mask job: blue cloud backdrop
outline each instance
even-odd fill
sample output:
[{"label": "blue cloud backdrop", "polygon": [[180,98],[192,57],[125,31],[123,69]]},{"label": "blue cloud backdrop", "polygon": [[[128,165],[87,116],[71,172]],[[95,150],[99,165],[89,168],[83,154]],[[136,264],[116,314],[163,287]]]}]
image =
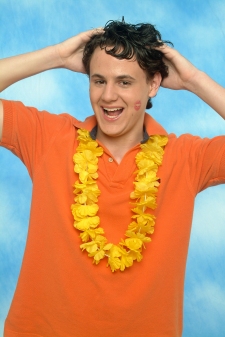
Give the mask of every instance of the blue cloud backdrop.
[{"label": "blue cloud backdrop", "polygon": [[[154,23],[164,38],[172,41],[175,47],[194,64],[225,87],[224,71],[225,67],[225,2],[221,0],[200,1],[196,0],[157,0],[97,0],[93,1],[83,0],[0,0],[0,54],[1,58],[38,49],[61,41],[84,30],[104,25],[109,19],[120,19],[124,15],[126,21],[131,23],[148,22]],[[225,250],[224,246],[225,230],[225,187],[220,185],[203,192],[197,197],[187,266],[184,301],[184,328],[183,337],[212,337],[224,337],[225,301]],[[0,149],[0,322],[0,331],[3,331],[4,320],[10,305],[16,285],[26,240],[32,186],[27,171],[19,160],[4,149]],[[26,104],[57,113],[66,111],[82,120],[92,112],[88,97],[88,77],[63,70],[52,70],[17,83],[0,94],[2,98],[20,100]],[[192,94],[182,91],[172,91],[161,88],[153,103],[151,113],[169,132],[198,134],[203,137],[212,137],[224,133],[225,123],[214,111]]]}]

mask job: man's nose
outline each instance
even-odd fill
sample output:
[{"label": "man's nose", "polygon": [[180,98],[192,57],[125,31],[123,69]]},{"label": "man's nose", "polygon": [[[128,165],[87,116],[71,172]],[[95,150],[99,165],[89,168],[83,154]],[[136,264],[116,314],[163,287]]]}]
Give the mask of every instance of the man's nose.
[{"label": "man's nose", "polygon": [[118,94],[114,85],[112,84],[107,83],[104,87],[104,89],[102,95],[102,100],[106,101],[104,102],[109,102],[117,100]]}]

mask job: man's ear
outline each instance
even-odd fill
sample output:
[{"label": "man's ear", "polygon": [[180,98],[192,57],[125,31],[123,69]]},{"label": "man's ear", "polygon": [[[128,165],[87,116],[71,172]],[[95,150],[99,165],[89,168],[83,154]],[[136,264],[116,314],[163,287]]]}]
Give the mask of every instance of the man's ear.
[{"label": "man's ear", "polygon": [[161,83],[162,79],[162,77],[160,73],[158,72],[156,73],[155,73],[153,77],[149,82],[149,97],[153,97],[156,96],[157,93]]}]

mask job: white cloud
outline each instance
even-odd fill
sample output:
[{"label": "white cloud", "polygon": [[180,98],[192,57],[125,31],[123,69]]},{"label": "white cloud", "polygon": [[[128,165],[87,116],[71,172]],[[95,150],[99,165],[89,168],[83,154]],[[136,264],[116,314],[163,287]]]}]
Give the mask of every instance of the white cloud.
[{"label": "white cloud", "polygon": [[180,114],[175,116],[168,122],[167,127],[171,132],[176,132],[177,136],[178,135],[186,133],[190,133],[194,135],[198,135],[202,137],[213,137],[219,135],[224,135],[224,123],[222,118],[205,105],[200,105],[198,108],[194,107],[188,111],[184,109],[180,110]]},{"label": "white cloud", "polygon": [[200,193],[196,201],[196,207],[194,215],[193,227],[192,234],[193,240],[193,244],[199,251],[199,248],[208,255],[220,256],[221,254],[225,255],[224,243],[225,231],[225,209],[224,205],[225,195],[225,185],[221,185],[221,186],[209,188],[209,189]]},{"label": "white cloud", "polygon": [[[26,233],[28,222],[27,224],[23,222],[26,217],[28,221],[29,207],[30,203],[27,199],[27,195],[25,195],[17,190],[17,198],[12,198],[9,191],[6,190],[4,191],[1,184],[1,192],[0,215],[0,234],[1,232],[0,240],[0,244],[1,250],[4,244],[4,253],[10,254],[13,258],[17,258],[19,252],[23,251],[23,248],[25,243]],[[23,219],[23,221],[20,220]]]},{"label": "white cloud", "polygon": [[198,135],[202,137],[213,137],[224,133],[224,121],[219,115],[197,97],[191,93],[184,91],[178,91],[168,90],[161,88],[156,98],[153,99],[153,109],[151,109],[149,113],[164,126],[169,133],[174,133],[178,135],[186,133],[190,133],[194,135]]},{"label": "white cloud", "polygon": [[27,221],[28,217],[29,200],[22,194],[17,193],[17,202],[12,202],[12,198],[9,190],[3,189],[2,183],[0,185],[0,193],[1,197],[0,206],[0,247],[1,256],[0,263],[0,304],[1,302],[0,311],[0,331],[3,331],[4,321],[11,302],[17,282],[25,244],[27,229],[27,225],[24,220],[27,212]]},{"label": "white cloud", "polygon": [[184,324],[185,328],[183,337],[196,336],[209,337],[213,336],[218,337],[222,336],[222,331],[224,331],[225,304],[224,275],[225,271],[224,267],[225,253],[224,245],[225,229],[225,211],[224,204],[225,186],[221,185],[204,191],[197,197],[191,236],[187,266],[185,287]]},{"label": "white cloud", "polygon": [[224,331],[225,304],[225,291],[217,284],[206,281],[201,284],[196,284],[193,288],[191,292],[187,293],[185,298],[186,308],[188,314],[185,320],[185,333],[182,337],[197,336],[212,337],[210,336],[218,337],[222,336],[221,332]]},{"label": "white cloud", "polygon": [[37,76],[28,78],[20,82],[15,83],[14,85],[5,90],[1,97],[8,99],[13,98],[16,100],[21,100],[25,105],[32,106],[38,106],[42,105],[42,102],[46,102],[46,104],[52,103],[56,97],[60,101],[62,98],[62,91],[60,87],[54,72],[53,71],[40,74]]}]

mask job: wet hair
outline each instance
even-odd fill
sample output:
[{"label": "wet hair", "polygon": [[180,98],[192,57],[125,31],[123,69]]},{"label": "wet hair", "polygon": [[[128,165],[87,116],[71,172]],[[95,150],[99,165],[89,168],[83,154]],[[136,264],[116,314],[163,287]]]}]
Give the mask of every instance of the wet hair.
[{"label": "wet hair", "polygon": [[[83,59],[83,63],[87,74],[90,75],[90,63],[92,55],[97,47],[104,49],[106,53],[118,59],[125,59],[129,60],[132,59],[136,60],[141,68],[146,72],[147,80],[151,79],[155,73],[160,72],[162,79],[168,76],[168,68],[163,60],[163,53],[155,48],[163,45],[164,43],[173,45],[168,41],[164,41],[161,39],[161,35],[158,30],[156,30],[155,26],[148,23],[140,23],[135,25],[126,23],[122,17],[122,21],[108,21],[104,28],[104,34],[97,34],[93,35],[84,48]],[[148,109],[152,107],[151,97],[149,99],[146,108]]]}]

